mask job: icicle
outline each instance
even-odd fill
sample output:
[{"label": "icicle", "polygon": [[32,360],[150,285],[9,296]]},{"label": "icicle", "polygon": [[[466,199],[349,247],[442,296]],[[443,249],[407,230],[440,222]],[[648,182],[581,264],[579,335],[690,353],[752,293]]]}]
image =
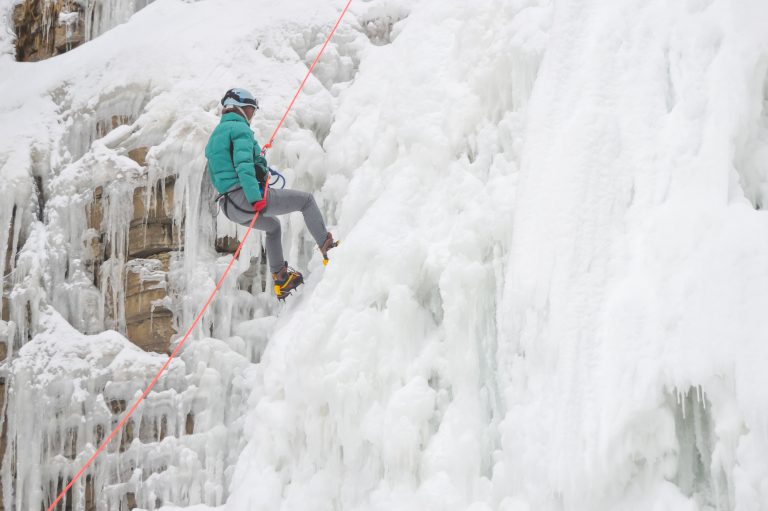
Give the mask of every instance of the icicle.
[{"label": "icicle", "polygon": [[86,0],[86,28],[85,32],[87,40],[93,39],[112,28],[128,20],[135,13],[146,6],[154,0]]}]

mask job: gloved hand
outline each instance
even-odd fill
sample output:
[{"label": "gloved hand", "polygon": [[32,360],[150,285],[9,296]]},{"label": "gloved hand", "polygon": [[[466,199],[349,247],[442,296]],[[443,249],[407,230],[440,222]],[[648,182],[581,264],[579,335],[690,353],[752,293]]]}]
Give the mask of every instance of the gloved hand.
[{"label": "gloved hand", "polygon": [[265,208],[266,206],[269,190],[269,181],[267,181],[263,195],[263,198],[259,201],[253,203],[253,209],[255,212],[259,212]]},{"label": "gloved hand", "polygon": [[261,200],[254,203],[253,204],[253,209],[255,212],[259,212],[262,210],[266,207],[266,196]]}]

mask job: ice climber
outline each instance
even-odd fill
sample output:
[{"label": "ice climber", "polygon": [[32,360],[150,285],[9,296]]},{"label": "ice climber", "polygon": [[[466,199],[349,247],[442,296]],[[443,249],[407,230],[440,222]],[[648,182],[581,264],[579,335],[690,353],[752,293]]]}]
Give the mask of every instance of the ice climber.
[{"label": "ice climber", "polygon": [[269,189],[264,197],[265,185],[269,178],[269,168],[249,124],[258,108],[258,100],[246,89],[234,88],[229,90],[221,100],[223,108],[221,120],[212,133],[205,150],[210,178],[219,194],[218,203],[227,218],[236,223],[247,226],[252,221],[253,215],[261,211],[253,227],[266,232],[266,252],[277,298],[284,299],[293,290],[303,283],[303,275],[288,266],[284,259],[281,238],[281,225],[277,216],[300,211],[325,260],[329,249],[335,246],[332,234],[328,232],[320,211],[311,193],[288,189]]}]

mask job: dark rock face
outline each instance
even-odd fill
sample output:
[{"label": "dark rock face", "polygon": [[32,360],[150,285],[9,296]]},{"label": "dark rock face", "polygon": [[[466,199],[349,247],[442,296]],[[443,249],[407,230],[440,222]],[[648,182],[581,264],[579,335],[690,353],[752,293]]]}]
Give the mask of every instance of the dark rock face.
[{"label": "dark rock face", "polygon": [[145,202],[148,190],[144,187],[136,188],[133,199],[134,209],[129,231],[127,259],[135,264],[129,264],[125,284],[125,301],[126,335],[133,342],[147,351],[168,352],[171,337],[176,333],[173,327],[173,314],[168,307],[167,276],[172,252],[180,250],[181,238],[175,231],[176,227],[172,215],[175,179],[169,178],[150,189],[148,204]]},{"label": "dark rock face", "polygon": [[163,353],[168,351],[170,339],[176,333],[173,327],[173,313],[167,306],[167,273],[169,268],[171,253],[166,252],[147,259],[133,259],[139,265],[129,266],[126,275],[124,311],[125,309],[127,336],[131,341],[147,351],[153,351]]},{"label": "dark rock face", "polygon": [[216,251],[219,253],[225,253],[234,254],[236,251],[241,241],[234,237],[224,235],[216,238],[215,245]]},{"label": "dark rock face", "polygon": [[[125,254],[114,254],[126,263],[121,282],[109,285],[122,287],[124,292],[115,295],[122,298],[122,304],[108,303],[108,311],[123,310],[126,336],[135,344],[148,351],[163,353],[168,351],[172,336],[176,333],[168,293],[168,273],[173,252],[181,250],[181,237],[175,234],[177,228],[172,216],[172,210],[175,178],[168,178],[152,187],[149,192],[145,186],[136,188],[133,193],[133,213],[128,230],[128,241]],[[91,258],[87,263],[92,268],[96,286],[101,285],[99,281],[99,269],[110,252],[104,245],[105,236],[103,230],[104,192],[100,187],[94,191],[93,200],[87,209],[88,227],[93,234],[90,238]]]},{"label": "dark rock face", "polygon": [[129,258],[141,258],[173,251],[179,249],[180,237],[176,235],[172,211],[174,196],[174,178],[168,178],[162,186],[158,184],[149,194],[150,200],[145,204],[147,192],[145,187],[137,188],[134,192],[133,202],[134,212],[129,231],[128,252]]},{"label": "dark rock face", "polygon": [[85,18],[82,5],[70,0],[58,0],[51,2],[44,0],[27,0],[13,8],[13,24],[17,36],[16,43],[16,57],[18,61],[31,62],[43,60],[66,52],[82,44],[85,40]]}]

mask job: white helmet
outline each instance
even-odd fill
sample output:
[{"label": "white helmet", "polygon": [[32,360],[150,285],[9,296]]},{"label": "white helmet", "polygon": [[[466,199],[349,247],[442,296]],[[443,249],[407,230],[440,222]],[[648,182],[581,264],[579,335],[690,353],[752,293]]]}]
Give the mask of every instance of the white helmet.
[{"label": "white helmet", "polygon": [[257,99],[247,90],[239,88],[234,88],[227,91],[221,102],[222,106],[227,107],[231,106],[248,107],[253,107],[258,110],[259,107]]}]

